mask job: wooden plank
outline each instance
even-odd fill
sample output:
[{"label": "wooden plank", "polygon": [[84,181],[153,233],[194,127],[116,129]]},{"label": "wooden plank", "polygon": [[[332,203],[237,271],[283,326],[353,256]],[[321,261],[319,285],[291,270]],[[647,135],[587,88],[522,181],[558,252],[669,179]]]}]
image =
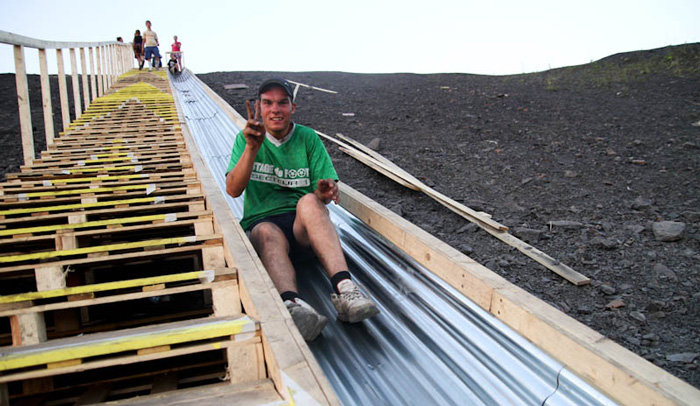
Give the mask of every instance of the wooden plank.
[{"label": "wooden plank", "polygon": [[25,372],[20,372],[9,375],[0,375],[0,384],[10,382],[49,377],[58,375],[85,371],[108,367],[123,365],[130,365],[136,363],[177,357],[182,355],[193,354],[223,349],[234,346],[244,346],[253,344],[260,339],[256,337],[248,342],[236,342],[228,341],[228,336],[216,342],[211,342],[204,344],[198,344],[177,348],[167,352],[163,352],[141,355],[136,354],[132,355],[125,355],[103,360],[97,360],[83,363],[79,365],[70,366],[60,369],[49,370],[45,369],[38,369]]},{"label": "wooden plank", "polygon": [[125,331],[98,333],[86,336],[55,340],[29,347],[13,347],[5,351],[0,361],[0,371],[5,371],[77,359],[83,359],[98,356],[150,348],[248,333],[259,329],[258,323],[246,315],[238,317],[212,318],[201,320],[190,320],[132,329]]},{"label": "wooden plank", "polygon": [[[81,308],[111,303],[123,302],[167,295],[176,295],[185,293],[208,290],[214,287],[220,283],[215,281],[213,284],[199,284],[167,288],[158,291],[131,293],[124,293],[115,295],[96,298],[50,304],[46,305],[35,305],[31,307],[11,310],[4,310],[0,311],[0,317],[4,316],[8,316],[12,317],[22,315],[41,313],[66,309]],[[238,295],[228,297],[227,300],[234,302],[240,302]]]},{"label": "wooden plank", "polygon": [[570,370],[608,395],[621,404],[645,406],[658,405],[694,405],[700,397],[700,391],[603,336],[517,287],[512,286],[495,291],[491,312],[507,324],[561,362]]},{"label": "wooden plank", "polygon": [[[97,97],[101,97],[104,93],[104,82],[103,78],[102,69],[103,64],[101,54],[101,46],[96,46],[95,49],[96,54],[97,76],[97,87],[98,91],[97,93]],[[64,129],[68,127],[66,126]]]},{"label": "wooden plank", "polygon": [[227,348],[226,352],[228,363],[227,371],[230,382],[234,384],[255,381],[266,378],[266,373],[264,365],[264,358],[262,350],[262,344],[258,343],[252,346],[247,346],[231,347]]},{"label": "wooden plank", "polygon": [[[123,400],[111,401],[109,405],[118,406],[151,406],[174,405],[219,406],[221,405],[236,406],[264,405],[269,406],[290,406],[296,404],[279,397],[272,382],[268,379],[238,384],[225,383],[209,385],[202,387],[188,388],[155,395],[137,397]],[[295,403],[299,405],[307,405],[307,403]]]},{"label": "wooden plank", "polygon": [[15,44],[14,49],[15,74],[17,93],[22,148],[23,152],[23,160],[26,165],[31,164],[35,157],[30,105],[23,47]]},{"label": "wooden plank", "polygon": [[62,126],[63,132],[69,127],[70,123],[70,114],[68,101],[67,86],[65,74],[64,64],[63,53],[61,49],[56,49],[57,64],[58,74],[59,96],[61,107]]},{"label": "wooden plank", "polygon": [[91,101],[97,98],[97,92],[96,73],[94,59],[94,55],[93,48],[95,47],[90,47],[89,50],[90,72],[91,95]]},{"label": "wooden plank", "polygon": [[[82,258],[52,262],[53,265],[67,267],[65,266],[93,264],[98,263],[105,264],[110,262],[117,263],[122,261],[135,260],[147,260],[161,256],[180,255],[200,255],[203,248],[207,248],[206,241],[202,244],[188,245],[156,250],[145,250],[134,252],[105,255],[89,256]],[[36,264],[30,263],[31,264],[16,265],[14,266],[0,267],[0,274],[32,270],[35,268]],[[216,244],[220,243],[215,240],[208,240]]]},{"label": "wooden plank", "polygon": [[80,51],[80,56],[82,72],[82,76],[83,102],[86,110],[89,108],[90,102],[90,91],[88,83],[88,74],[87,69],[85,48],[81,46]]},{"label": "wooden plank", "polygon": [[[213,281],[215,273],[213,270],[205,270],[165,275],[161,276],[132,279],[79,286],[50,289],[13,295],[0,296],[0,303],[15,303],[33,300],[55,298],[65,296],[125,289],[136,287],[178,282],[191,281],[198,281],[209,282]],[[241,313],[238,311],[227,315],[236,314]]]},{"label": "wooden plank", "polygon": [[124,43],[119,43],[115,41],[91,42],[53,41],[49,41],[32,38],[5,31],[0,31],[0,43],[20,45],[27,47],[41,49],[41,48],[45,49],[68,48],[72,47],[97,46],[108,43],[116,44],[121,46],[128,47],[128,45]]},{"label": "wooden plank", "polygon": [[76,58],[75,48],[70,48],[69,53],[70,53],[71,71],[73,94],[73,100],[75,112],[75,116],[76,120],[80,118],[82,111],[80,88]]},{"label": "wooden plank", "polygon": [[26,254],[0,256],[0,263],[9,263],[29,261],[44,260],[71,256],[86,255],[97,253],[110,253],[141,248],[156,247],[170,245],[180,245],[208,241],[215,241],[221,239],[220,235],[212,235],[208,236],[194,236],[184,237],[166,238],[151,240],[137,241],[122,243],[109,244],[97,246],[77,248],[72,250],[48,251]]},{"label": "wooden plank", "polygon": [[52,106],[50,85],[48,71],[47,58],[45,49],[39,49],[39,57],[41,81],[42,103],[43,109],[44,123],[47,149],[54,144],[55,131],[54,133],[53,111]]},{"label": "wooden plank", "polygon": [[19,346],[35,344],[46,341],[46,327],[43,315],[34,313],[33,313],[10,316],[10,320],[13,346]]},{"label": "wooden plank", "polygon": [[[389,161],[383,158],[374,158],[380,155],[366,147],[362,146],[361,149],[369,155],[364,155],[358,151],[343,147],[339,149],[404,186],[408,183],[413,190],[420,190],[454,212],[466,219],[476,224],[481,228],[505,243],[516,248],[522,253],[539,263],[570,282],[578,286],[590,283],[590,279],[543,252],[515,237],[507,232],[508,228],[494,221],[490,217],[483,215],[431,188],[419,181]],[[352,142],[357,147],[363,145],[339,134],[346,141]],[[324,134],[319,133],[325,138],[333,139]]]}]

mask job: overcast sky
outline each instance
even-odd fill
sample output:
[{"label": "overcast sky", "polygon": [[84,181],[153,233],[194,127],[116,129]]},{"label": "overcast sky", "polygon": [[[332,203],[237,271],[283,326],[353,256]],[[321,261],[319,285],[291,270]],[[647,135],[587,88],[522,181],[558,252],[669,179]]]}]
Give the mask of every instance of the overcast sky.
[{"label": "overcast sky", "polygon": [[[185,55],[185,65],[196,73],[220,71],[339,71],[365,73],[385,73],[400,72],[433,73],[455,72],[485,74],[518,74],[586,63],[617,53],[700,41],[700,0],[591,0],[584,2],[553,0],[432,0],[423,2],[370,0],[333,1],[329,0],[266,1],[158,0],[131,2],[87,0],[1,0],[0,30],[44,40],[63,41],[96,41],[113,40],[120,35],[129,43],[136,29],[145,30],[145,20],[150,19],[160,39],[162,53],[170,50],[173,35],[178,35]],[[0,43],[0,72],[14,72],[12,47]],[[28,73],[38,73],[37,50],[27,49]],[[49,53],[50,71],[56,72],[55,51]]]}]

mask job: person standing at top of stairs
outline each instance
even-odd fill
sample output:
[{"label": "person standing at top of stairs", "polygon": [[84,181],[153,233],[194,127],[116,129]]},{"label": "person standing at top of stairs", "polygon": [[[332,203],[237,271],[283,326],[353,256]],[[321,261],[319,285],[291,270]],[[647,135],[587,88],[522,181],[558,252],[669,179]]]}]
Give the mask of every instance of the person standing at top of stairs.
[{"label": "person standing at top of stairs", "polygon": [[[145,24],[147,29],[143,34],[144,48],[144,58],[151,63],[149,70],[154,69],[158,70],[158,66],[160,66],[160,62],[161,56],[159,52],[159,43],[157,33],[151,30],[152,23],[148,19]],[[155,58],[152,60],[151,58]]]}]

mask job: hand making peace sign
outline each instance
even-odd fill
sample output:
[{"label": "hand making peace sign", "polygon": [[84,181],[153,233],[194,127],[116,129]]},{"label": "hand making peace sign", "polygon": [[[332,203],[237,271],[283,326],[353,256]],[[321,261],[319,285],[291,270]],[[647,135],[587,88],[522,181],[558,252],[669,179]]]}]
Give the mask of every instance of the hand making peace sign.
[{"label": "hand making peace sign", "polygon": [[261,120],[261,116],[260,101],[256,99],[254,107],[254,115],[251,106],[250,100],[246,100],[247,117],[248,117],[246,125],[243,131],[246,141],[249,145],[259,148],[264,140],[266,130],[262,121]]}]

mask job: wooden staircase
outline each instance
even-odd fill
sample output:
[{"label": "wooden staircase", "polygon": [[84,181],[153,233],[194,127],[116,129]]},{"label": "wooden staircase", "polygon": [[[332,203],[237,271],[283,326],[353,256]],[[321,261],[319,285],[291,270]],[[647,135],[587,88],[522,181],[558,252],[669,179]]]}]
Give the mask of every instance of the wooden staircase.
[{"label": "wooden staircase", "polygon": [[269,348],[265,351],[260,322],[243,305],[236,264],[232,261],[193,166],[165,72],[131,71],[123,74],[104,96],[93,100],[88,109],[64,131],[41,157],[0,183],[0,315],[5,321],[0,330],[0,404],[17,405],[54,404],[88,404],[108,401],[141,402],[188,402],[194,396],[200,404],[216,403],[225,398],[227,404],[288,404],[293,401]]}]

